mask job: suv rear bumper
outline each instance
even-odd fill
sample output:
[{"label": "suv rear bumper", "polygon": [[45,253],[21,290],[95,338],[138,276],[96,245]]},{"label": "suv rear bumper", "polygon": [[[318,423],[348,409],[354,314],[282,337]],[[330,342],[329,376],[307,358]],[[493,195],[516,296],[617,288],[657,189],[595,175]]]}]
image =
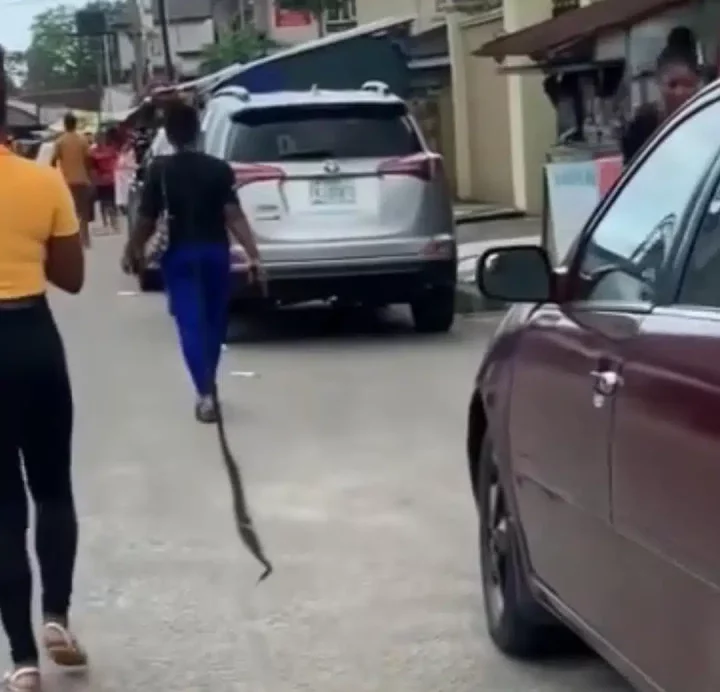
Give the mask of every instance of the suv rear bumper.
[{"label": "suv rear bumper", "polygon": [[435,290],[454,290],[457,279],[457,263],[455,258],[419,260],[415,256],[410,260],[397,260],[377,262],[347,260],[312,263],[282,263],[265,265],[268,284],[268,297],[263,301],[257,297],[257,291],[247,283],[245,272],[235,270],[233,274],[233,298],[235,303],[250,303],[267,302],[279,304],[289,304],[336,298],[342,301],[380,304],[409,303]]}]

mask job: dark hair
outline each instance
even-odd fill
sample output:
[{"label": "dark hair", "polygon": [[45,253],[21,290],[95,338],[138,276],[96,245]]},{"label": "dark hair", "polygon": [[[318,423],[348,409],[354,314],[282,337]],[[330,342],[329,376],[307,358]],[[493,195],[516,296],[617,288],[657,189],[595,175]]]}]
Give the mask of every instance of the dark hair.
[{"label": "dark hair", "polygon": [[195,108],[178,100],[167,104],[165,107],[165,124],[166,134],[171,144],[178,148],[186,147],[195,144],[199,135],[200,129],[199,118]]},{"label": "dark hair", "polygon": [[72,112],[68,112],[64,117],[64,126],[66,131],[71,132],[76,130],[77,126],[77,118]]},{"label": "dark hair", "polygon": [[679,26],[672,29],[668,35],[667,40],[667,46],[671,48],[682,50],[687,50],[694,54],[697,49],[697,40],[693,31],[689,28],[685,26]]},{"label": "dark hair", "polygon": [[695,73],[699,72],[697,57],[693,52],[688,51],[686,47],[668,44],[661,52],[657,59],[656,68],[658,75],[671,67],[678,66],[686,67]]},{"label": "dark hair", "polygon": [[7,77],[5,69],[5,49],[0,45],[0,128],[4,128],[7,123]]}]

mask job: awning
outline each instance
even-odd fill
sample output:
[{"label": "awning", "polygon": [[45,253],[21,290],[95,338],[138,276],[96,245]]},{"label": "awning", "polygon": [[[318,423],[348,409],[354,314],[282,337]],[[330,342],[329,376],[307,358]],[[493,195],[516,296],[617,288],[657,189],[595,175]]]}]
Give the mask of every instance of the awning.
[{"label": "awning", "polygon": [[503,35],[485,44],[475,51],[473,55],[492,57],[500,61],[509,56],[533,56],[546,54],[560,50],[587,38],[593,38],[602,33],[629,27],[663,11],[676,6],[692,4],[692,0],[597,0],[590,5],[563,13],[558,16],[530,26],[519,31]]}]

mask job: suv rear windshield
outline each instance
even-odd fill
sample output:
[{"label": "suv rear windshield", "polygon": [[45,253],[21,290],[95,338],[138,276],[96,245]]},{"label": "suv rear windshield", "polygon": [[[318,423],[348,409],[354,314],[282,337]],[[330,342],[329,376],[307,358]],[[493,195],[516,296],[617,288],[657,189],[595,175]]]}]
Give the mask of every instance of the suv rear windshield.
[{"label": "suv rear windshield", "polygon": [[234,125],[228,141],[228,160],[236,162],[272,162],[334,158],[377,158],[406,156],[421,151],[421,145],[407,116],[404,104],[372,105],[346,105],[323,107],[281,107],[244,111],[234,117]]}]

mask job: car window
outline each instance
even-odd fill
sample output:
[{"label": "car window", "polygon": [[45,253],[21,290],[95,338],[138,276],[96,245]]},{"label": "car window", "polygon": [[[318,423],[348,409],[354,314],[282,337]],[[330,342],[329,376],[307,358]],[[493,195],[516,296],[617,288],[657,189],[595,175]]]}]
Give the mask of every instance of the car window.
[{"label": "car window", "polygon": [[290,160],[337,158],[378,158],[407,156],[421,151],[421,145],[403,104],[394,103],[387,105],[365,104],[318,107],[285,107],[249,110],[237,115],[229,138],[228,157],[230,161],[245,162],[259,161],[274,162]]},{"label": "car window", "polygon": [[616,302],[652,302],[680,235],[684,218],[696,190],[720,148],[720,103],[715,102],[680,124],[659,143],[625,185],[593,230],[580,262],[580,274],[583,279],[583,299]]},{"label": "car window", "polygon": [[716,308],[720,308],[720,185],[719,183],[701,221],[685,271],[678,296],[678,302],[682,304]]}]

